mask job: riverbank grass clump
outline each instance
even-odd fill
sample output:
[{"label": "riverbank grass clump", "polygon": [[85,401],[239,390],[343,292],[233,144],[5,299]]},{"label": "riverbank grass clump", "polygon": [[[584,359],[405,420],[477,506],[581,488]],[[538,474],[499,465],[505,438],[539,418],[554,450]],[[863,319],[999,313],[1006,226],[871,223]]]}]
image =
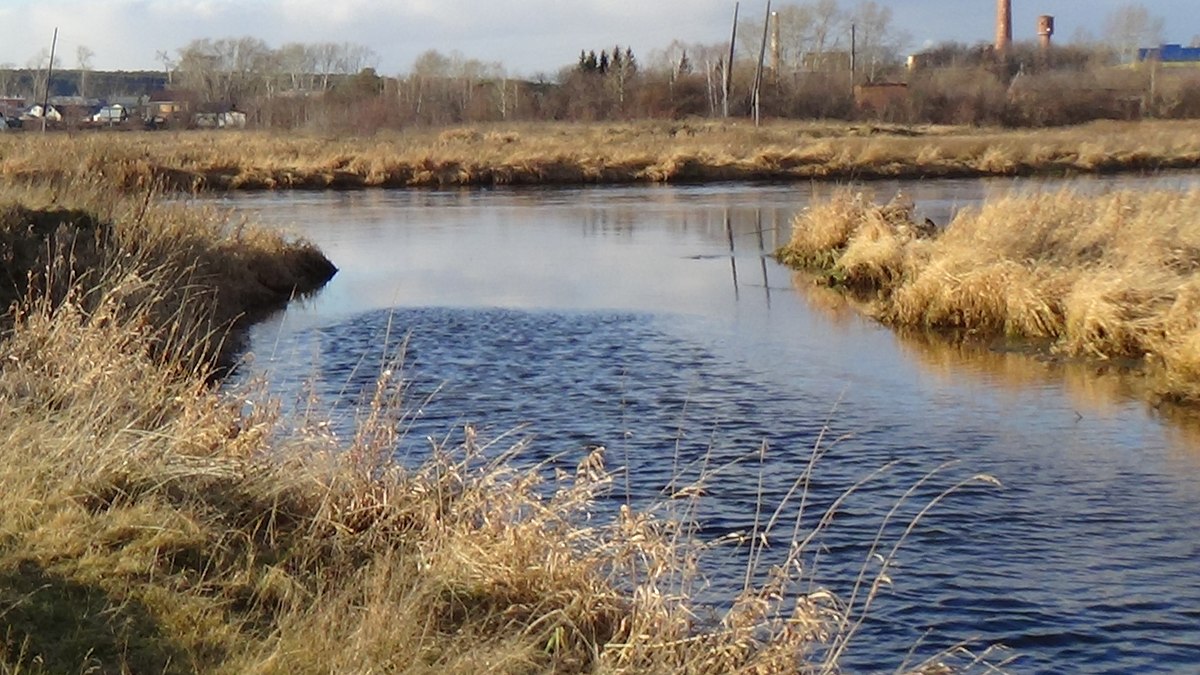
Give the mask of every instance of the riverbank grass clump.
[{"label": "riverbank grass clump", "polygon": [[864,195],[846,191],[797,215],[792,241],[779,252],[781,261],[818,272],[818,279],[858,295],[869,313],[886,324],[981,336],[1002,336],[1044,343],[1054,354],[1141,365],[1150,376],[1155,396],[1191,403],[1200,402],[1200,258],[1199,191],[1115,192],[1091,195],[1066,189],[1053,193],[1015,194],[990,200],[979,208],[964,210],[943,231],[931,230],[913,224],[911,209],[901,198],[881,207]]},{"label": "riverbank grass clump", "polygon": [[223,328],[236,317],[310,286],[320,265],[310,247],[241,226],[215,212],[158,204],[153,197],[117,198],[82,188],[68,192],[26,191],[5,200],[3,290],[10,302],[0,349],[0,673],[159,672],[171,673],[442,672],[775,673],[820,669],[838,612],[821,594],[785,593],[792,570],[779,570],[762,586],[749,588],[712,622],[702,622],[690,596],[698,551],[681,523],[623,509],[613,523],[597,525],[587,516],[611,480],[602,448],[575,458],[575,470],[516,469],[511,453],[486,452],[469,429],[460,445],[435,448],[427,463],[405,468],[391,458],[402,421],[404,386],[386,369],[364,401],[355,431],[341,437],[319,418],[282,417],[274,403],[250,389],[225,393],[209,385]]}]

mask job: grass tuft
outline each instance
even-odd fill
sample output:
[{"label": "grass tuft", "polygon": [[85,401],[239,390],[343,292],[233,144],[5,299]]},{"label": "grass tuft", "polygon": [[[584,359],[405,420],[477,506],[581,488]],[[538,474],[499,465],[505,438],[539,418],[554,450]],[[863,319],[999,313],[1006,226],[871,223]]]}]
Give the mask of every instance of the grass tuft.
[{"label": "grass tuft", "polygon": [[1149,376],[1153,396],[1188,403],[1200,402],[1200,349],[1196,348],[1200,327],[1195,310],[1200,302],[1200,232],[1193,215],[1200,206],[1200,191],[1117,192],[1087,196],[1068,189],[1053,193],[1008,196],[988,201],[981,208],[963,211],[942,232],[922,232],[911,220],[910,214],[874,204],[866,196],[845,191],[797,216],[793,240],[778,253],[783,262],[817,271],[824,282],[850,291],[865,301],[869,313],[887,324],[990,337],[998,336],[1047,342],[1058,356],[1140,362]]}]

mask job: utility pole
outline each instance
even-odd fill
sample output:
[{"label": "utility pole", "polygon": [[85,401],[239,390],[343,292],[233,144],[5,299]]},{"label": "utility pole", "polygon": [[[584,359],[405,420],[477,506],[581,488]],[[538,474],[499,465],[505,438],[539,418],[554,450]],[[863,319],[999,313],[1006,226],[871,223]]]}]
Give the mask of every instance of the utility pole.
[{"label": "utility pole", "polygon": [[725,69],[723,87],[723,117],[728,118],[730,113],[729,108],[729,98],[731,89],[737,30],[737,24],[740,2],[736,2],[735,7],[730,45],[729,56]]},{"label": "utility pole", "polygon": [[50,83],[53,71],[58,29],[57,26],[54,30],[45,84],[42,111],[42,133],[45,133],[47,129],[48,106],[48,102],[50,91]]},{"label": "utility pole", "polygon": [[778,12],[772,12],[770,16],[772,24],[770,48],[771,50],[771,67],[772,81],[778,84],[781,70],[781,38],[780,17]]},{"label": "utility pole", "polygon": [[770,25],[771,5],[771,0],[767,0],[762,37],[760,47],[753,90],[753,111],[755,126],[760,126],[761,110],[761,88],[768,35],[768,30]]},{"label": "utility pole", "polygon": [[855,74],[856,76],[857,44],[856,45],[857,35],[856,24],[852,22],[851,27],[850,69],[850,82],[852,93],[856,82]]}]

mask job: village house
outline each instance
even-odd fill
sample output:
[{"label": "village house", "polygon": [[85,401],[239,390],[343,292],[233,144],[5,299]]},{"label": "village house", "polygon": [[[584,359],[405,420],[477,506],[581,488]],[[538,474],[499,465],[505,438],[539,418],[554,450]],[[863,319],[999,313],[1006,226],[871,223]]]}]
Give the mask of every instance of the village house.
[{"label": "village house", "polygon": [[22,97],[0,96],[0,113],[10,120],[19,118],[26,108],[26,100]]},{"label": "village house", "polygon": [[40,103],[36,103],[24,111],[20,118],[27,120],[40,120],[44,118],[50,122],[63,122],[63,112],[53,105],[49,105],[45,107]]},{"label": "village house", "polygon": [[160,90],[151,93],[149,99],[144,108],[144,118],[146,122],[155,125],[178,123],[188,119],[191,106],[191,96],[186,92],[171,90]]},{"label": "village house", "polygon": [[118,103],[103,106],[95,113],[91,117],[92,122],[106,123],[110,125],[117,124],[124,122],[129,118],[128,110],[122,105]]}]

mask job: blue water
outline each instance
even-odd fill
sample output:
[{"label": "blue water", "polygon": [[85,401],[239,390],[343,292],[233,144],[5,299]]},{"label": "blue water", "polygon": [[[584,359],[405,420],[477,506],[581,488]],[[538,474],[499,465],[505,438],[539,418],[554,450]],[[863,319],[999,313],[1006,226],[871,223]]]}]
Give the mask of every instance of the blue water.
[{"label": "blue water", "polygon": [[[336,431],[349,434],[357,408],[389,361],[402,352],[410,426],[395,451],[402,461],[419,462],[434,442],[455,442],[470,424],[481,437],[530,442],[518,460],[570,469],[595,446],[604,446],[617,478],[599,517],[628,500],[646,506],[716,466],[696,516],[706,541],[754,529],[756,511],[776,509],[820,447],[799,530],[805,533],[845,490],[887,466],[841,504],[832,523],[809,550],[804,577],[846,597],[888,513],[910,487],[936,471],[900,508],[880,539],[887,553],[922,506],[953,484],[967,483],[928,512],[895,555],[890,584],[875,601],[842,662],[849,671],[890,671],[963,642],[977,651],[1002,643],[1015,672],[1190,672],[1200,660],[1200,435],[1187,422],[1166,422],[1142,404],[1119,375],[1097,374],[1082,366],[1044,364],[1027,356],[904,338],[859,317],[833,297],[800,281],[762,255],[787,237],[788,218],[812,196],[808,186],[717,186],[540,190],[238,195],[230,204],[316,241],[342,270],[325,291],[254,328],[245,376],[264,375],[284,402],[330,410]],[[1025,184],[948,181],[903,185],[925,213],[941,223],[988,191],[1038,188]],[[701,599],[717,608],[741,588],[749,555],[745,546],[716,545],[704,560]],[[784,558],[800,504],[788,502],[759,571]],[[969,480],[978,473],[996,477],[1003,487]],[[1187,175],[1155,180],[1170,186],[1196,180]]]}]

